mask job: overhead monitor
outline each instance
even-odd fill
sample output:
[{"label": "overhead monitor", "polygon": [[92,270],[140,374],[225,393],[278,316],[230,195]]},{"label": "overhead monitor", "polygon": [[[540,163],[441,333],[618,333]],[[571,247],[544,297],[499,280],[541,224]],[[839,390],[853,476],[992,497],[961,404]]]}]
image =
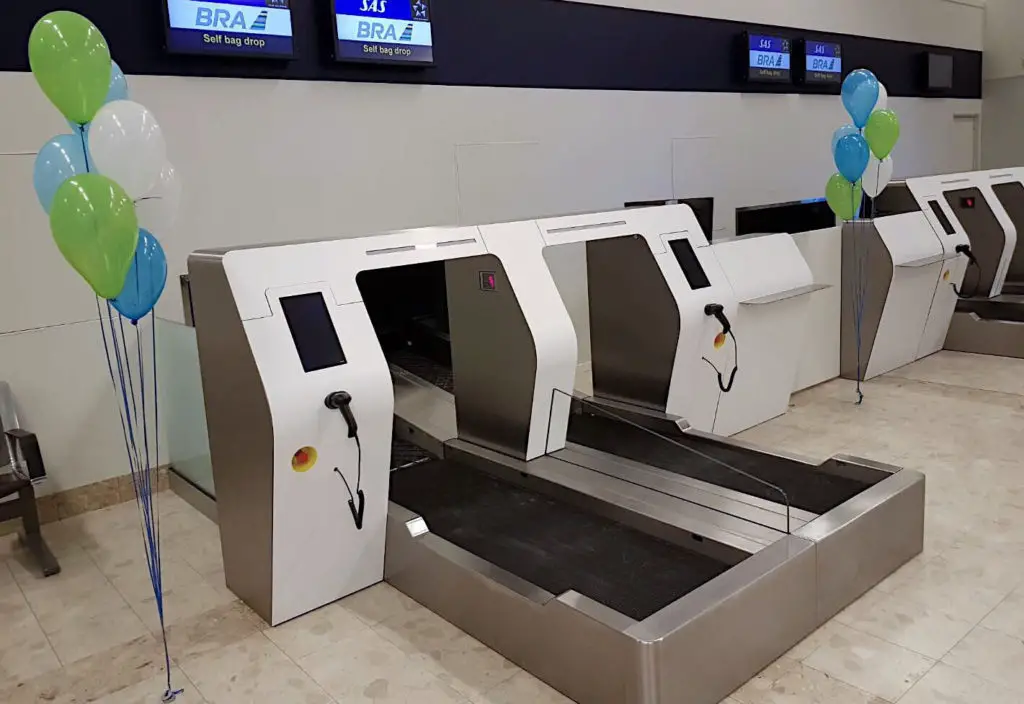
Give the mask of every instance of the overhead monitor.
[{"label": "overhead monitor", "polygon": [[804,61],[803,82],[809,85],[837,85],[841,84],[843,77],[842,46],[838,43],[813,40],[807,40],[803,42],[804,48]]},{"label": "overhead monitor", "polygon": [[954,65],[953,56],[948,54],[927,53],[925,57],[925,86],[930,91],[945,91],[953,88]]},{"label": "overhead monitor", "polygon": [[339,61],[352,61],[404,65],[433,65],[432,0],[332,0],[334,9],[335,41],[335,58]]},{"label": "overhead monitor", "polygon": [[791,41],[786,38],[769,35],[746,33],[745,47],[747,62],[745,73],[746,80],[752,82],[786,83],[791,81]]},{"label": "overhead monitor", "polygon": [[207,2],[203,0],[165,0],[166,49],[173,53],[279,58],[292,58],[293,52],[292,18],[289,0],[225,0],[218,2]]}]

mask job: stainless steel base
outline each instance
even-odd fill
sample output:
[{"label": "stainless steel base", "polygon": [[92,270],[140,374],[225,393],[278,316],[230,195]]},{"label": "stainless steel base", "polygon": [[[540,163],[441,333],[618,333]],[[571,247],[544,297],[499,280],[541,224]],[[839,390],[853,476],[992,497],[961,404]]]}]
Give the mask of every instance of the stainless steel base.
[{"label": "stainless steel base", "polygon": [[389,583],[576,701],[599,704],[644,704],[656,702],[716,704],[813,630],[817,624],[815,604],[815,562],[813,542],[788,535],[723,574],[639,623],[575,592],[553,595],[431,534],[420,518],[393,503],[389,512],[385,574]]},{"label": "stainless steel base", "polygon": [[1018,358],[1024,358],[1024,323],[1016,320],[982,318],[976,312],[958,311],[953,315],[943,349],[955,351]]},{"label": "stainless steel base", "polygon": [[[749,555],[732,568],[644,620],[634,620],[577,593],[552,594],[434,535],[424,519],[394,503],[390,504],[384,577],[389,583],[576,701],[599,704],[716,704],[823,623],[923,549],[924,476],[848,457],[835,457],[812,471],[881,478],[874,486],[822,516],[801,516],[800,527],[789,535],[692,503],[702,488],[688,485],[666,493],[613,476],[612,465],[603,460],[597,472],[554,456],[513,468],[480,450],[476,464],[495,463],[490,472],[534,489],[542,484],[562,498],[676,543],[688,537]],[[455,440],[445,453],[466,462],[474,453],[473,446]],[[705,439],[754,452],[748,445],[711,437]]]}]

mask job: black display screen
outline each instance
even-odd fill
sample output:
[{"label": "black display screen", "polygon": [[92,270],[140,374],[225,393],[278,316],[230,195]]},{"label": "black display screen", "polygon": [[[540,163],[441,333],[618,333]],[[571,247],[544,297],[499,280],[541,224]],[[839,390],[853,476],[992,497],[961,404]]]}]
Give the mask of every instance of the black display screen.
[{"label": "black display screen", "polygon": [[323,296],[320,292],[280,298],[280,302],[292,337],[302,365],[305,372],[311,372],[345,364],[346,360]]},{"label": "black display screen", "polygon": [[710,287],[710,282],[698,259],[694,250],[688,239],[671,240],[669,243],[674,255],[681,267],[689,285],[692,290],[697,290]]},{"label": "black display screen", "polygon": [[953,235],[956,231],[942,209],[938,201],[934,200],[930,200],[929,205],[934,214],[939,221],[946,235]]}]

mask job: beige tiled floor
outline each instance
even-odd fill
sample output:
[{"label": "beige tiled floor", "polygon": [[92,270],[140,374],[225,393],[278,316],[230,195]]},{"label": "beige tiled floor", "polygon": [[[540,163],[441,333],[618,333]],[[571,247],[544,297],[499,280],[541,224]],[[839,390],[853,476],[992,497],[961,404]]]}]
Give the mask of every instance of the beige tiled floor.
[{"label": "beige tiled floor", "polygon": [[[1024,701],[1024,432],[1024,361],[942,353],[867,384],[865,405],[854,406],[852,384],[839,380],[797,395],[789,415],[744,433],[745,440],[817,457],[843,451],[920,470],[928,475],[926,551],[731,696],[727,704],[1008,704]],[[383,584],[275,629],[268,628],[224,588],[216,527],[174,496],[161,496],[168,631],[175,683],[185,689],[181,702],[214,704],[271,703],[560,704],[566,700],[495,653]],[[163,689],[162,655],[134,504],[126,504],[47,526],[46,533],[64,566],[61,576],[40,580],[10,537],[0,538],[0,703],[135,704],[158,702]]]}]

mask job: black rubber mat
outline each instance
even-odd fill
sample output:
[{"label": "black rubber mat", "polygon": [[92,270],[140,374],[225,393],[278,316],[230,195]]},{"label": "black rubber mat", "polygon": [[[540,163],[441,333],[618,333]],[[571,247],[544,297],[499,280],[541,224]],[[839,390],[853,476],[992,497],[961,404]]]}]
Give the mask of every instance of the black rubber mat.
[{"label": "black rubber mat", "polygon": [[446,366],[416,352],[411,347],[388,352],[386,356],[390,363],[450,393],[454,393],[454,383],[452,370],[450,365]]},{"label": "black rubber mat", "polygon": [[[570,417],[568,440],[575,443],[777,503],[784,502],[778,491],[677,446],[646,431],[616,420],[587,414],[574,414]],[[782,489],[788,496],[791,506],[820,515],[850,499],[871,485],[863,482],[809,469],[795,462],[767,455],[759,457],[740,451],[690,440],[694,449]],[[686,445],[688,441],[685,435],[674,439]]]},{"label": "black rubber mat", "polygon": [[574,590],[638,621],[647,617],[728,569],[729,565],[669,543],[556,500],[500,480],[482,472],[449,461],[435,460],[391,472],[391,500],[423,517],[434,534],[556,595]]}]

